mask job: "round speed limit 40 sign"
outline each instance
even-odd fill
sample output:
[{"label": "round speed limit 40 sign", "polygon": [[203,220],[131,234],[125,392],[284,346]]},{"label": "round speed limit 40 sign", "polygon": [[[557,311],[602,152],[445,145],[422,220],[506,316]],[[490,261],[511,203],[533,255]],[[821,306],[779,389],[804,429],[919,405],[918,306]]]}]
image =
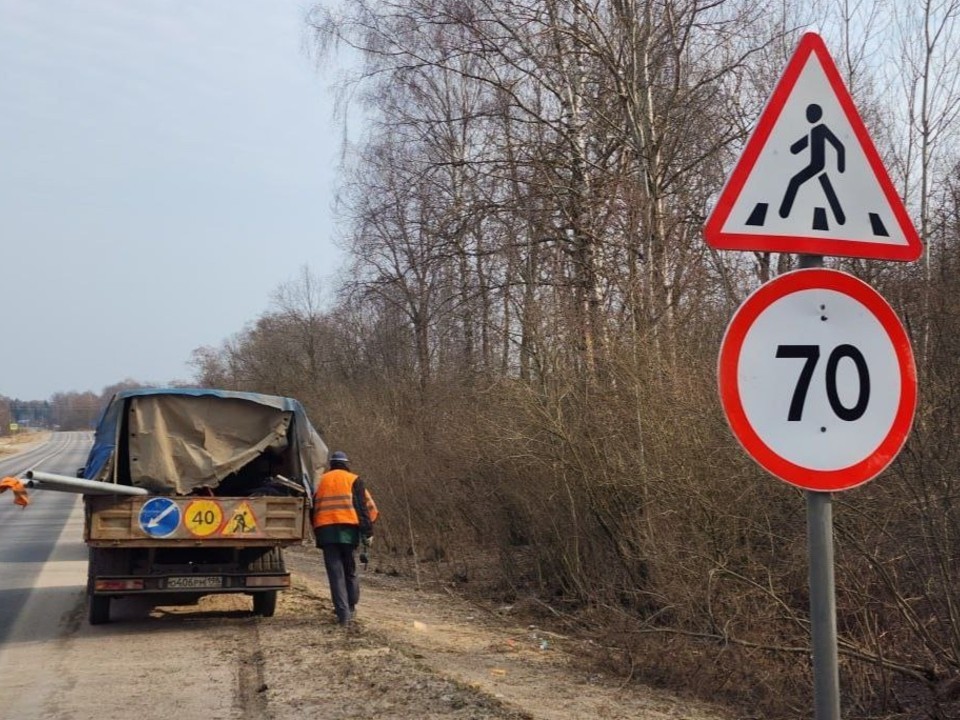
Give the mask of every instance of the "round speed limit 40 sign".
[{"label": "round speed limit 40 sign", "polygon": [[870,286],[848,274],[826,269],[805,269],[784,274],[757,289],[735,312],[722,342],[718,366],[720,397],[731,429],[746,451],[767,471],[789,483],[805,489],[824,492],[850,489],[874,478],[893,460],[906,441],[913,419],[917,394],[916,372],[909,338],[889,303]]}]

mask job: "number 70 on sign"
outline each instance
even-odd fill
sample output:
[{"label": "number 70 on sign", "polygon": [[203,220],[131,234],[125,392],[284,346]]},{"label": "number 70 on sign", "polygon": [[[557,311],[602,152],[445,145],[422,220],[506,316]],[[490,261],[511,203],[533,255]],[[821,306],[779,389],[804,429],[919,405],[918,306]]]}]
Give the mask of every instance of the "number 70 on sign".
[{"label": "number 70 on sign", "polygon": [[825,491],[845,490],[866,482],[881,472],[900,451],[910,431],[917,398],[916,372],[909,338],[893,310],[882,296],[865,283],[845,273],[823,269],[804,269],[782,275],[752,293],[734,314],[721,345],[718,368],[720,398],[731,429],[742,446],[762,467],[786,482],[808,490]]}]

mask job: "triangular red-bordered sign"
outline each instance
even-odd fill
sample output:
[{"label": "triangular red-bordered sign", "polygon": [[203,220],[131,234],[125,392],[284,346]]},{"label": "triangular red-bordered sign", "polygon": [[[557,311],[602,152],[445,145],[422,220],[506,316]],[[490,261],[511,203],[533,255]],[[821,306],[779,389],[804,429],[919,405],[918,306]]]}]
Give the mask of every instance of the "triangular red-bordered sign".
[{"label": "triangular red-bordered sign", "polygon": [[753,250],[908,261],[916,260],[922,252],[922,242],[891,180],[833,60],[820,36],[812,32],[804,35],[778,83],[703,229],[706,242],[716,249]]}]

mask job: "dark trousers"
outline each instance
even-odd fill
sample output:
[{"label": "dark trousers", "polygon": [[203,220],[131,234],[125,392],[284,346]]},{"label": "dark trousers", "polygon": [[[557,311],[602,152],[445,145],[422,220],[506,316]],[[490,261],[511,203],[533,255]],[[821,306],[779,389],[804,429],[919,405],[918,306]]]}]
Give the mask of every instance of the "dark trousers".
[{"label": "dark trousers", "polygon": [[354,609],[359,600],[359,580],[356,573],[355,546],[350,544],[337,543],[323,544],[322,549],[334,608],[339,622],[344,625],[352,619]]}]

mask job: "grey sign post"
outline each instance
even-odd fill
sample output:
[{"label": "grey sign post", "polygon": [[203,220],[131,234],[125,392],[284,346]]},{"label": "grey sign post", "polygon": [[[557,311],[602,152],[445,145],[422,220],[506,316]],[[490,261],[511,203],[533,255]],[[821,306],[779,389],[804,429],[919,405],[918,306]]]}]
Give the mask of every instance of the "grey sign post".
[{"label": "grey sign post", "polygon": [[807,511],[811,638],[812,644],[815,720],[840,720],[840,702],[836,616],[832,512],[832,494],[826,492],[806,491]]},{"label": "grey sign post", "polygon": [[[840,720],[840,701],[835,591],[832,511],[832,493],[806,490],[806,494],[811,636],[813,668],[815,720]],[[798,262],[801,268],[823,268],[823,256],[801,255]]]}]

